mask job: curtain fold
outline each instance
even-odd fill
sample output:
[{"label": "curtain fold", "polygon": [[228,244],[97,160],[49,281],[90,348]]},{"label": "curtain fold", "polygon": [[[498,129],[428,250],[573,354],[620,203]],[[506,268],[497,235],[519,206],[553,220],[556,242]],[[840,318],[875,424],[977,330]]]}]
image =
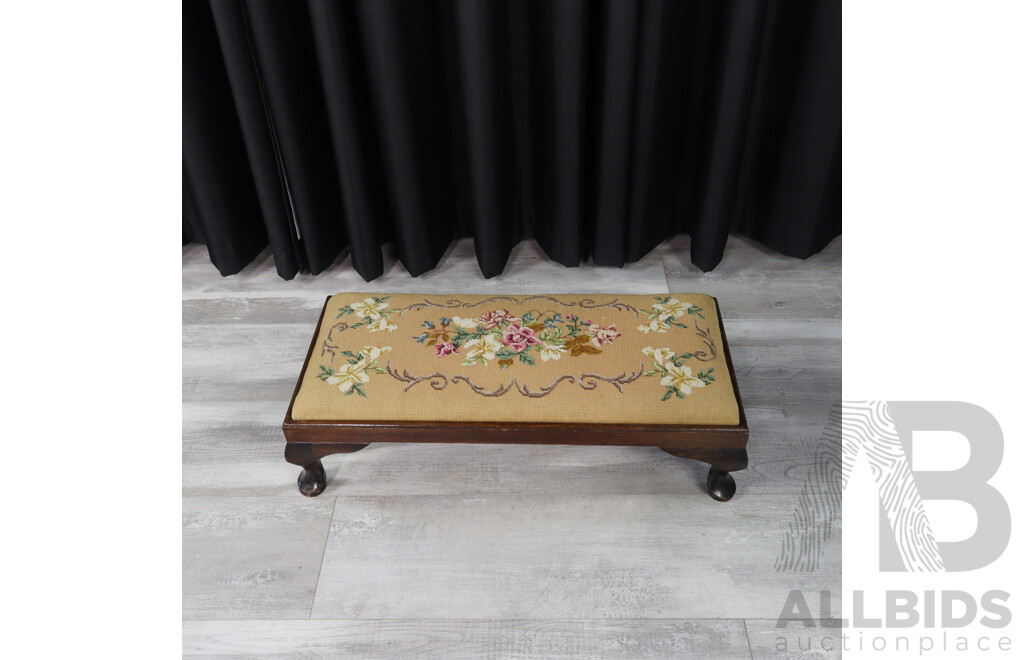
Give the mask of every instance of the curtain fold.
[{"label": "curtain fold", "polygon": [[454,238],[473,236],[480,270],[488,278],[501,273],[516,242],[533,237],[553,260],[572,267],[591,257],[597,265],[620,266],[638,259],[675,233],[691,234],[691,260],[706,271],[719,263],[729,232],[742,232],[789,256],[810,257],[840,233],[841,123],[841,5],[819,0],[563,0],[559,1],[381,0],[282,2],[272,0],[187,0],[183,9],[183,237],[208,244],[212,261],[224,275],[237,272],[269,245],[281,277],[320,272],[349,253],[355,270],[368,282],[383,271],[381,244],[390,242],[412,276],[432,270]]}]

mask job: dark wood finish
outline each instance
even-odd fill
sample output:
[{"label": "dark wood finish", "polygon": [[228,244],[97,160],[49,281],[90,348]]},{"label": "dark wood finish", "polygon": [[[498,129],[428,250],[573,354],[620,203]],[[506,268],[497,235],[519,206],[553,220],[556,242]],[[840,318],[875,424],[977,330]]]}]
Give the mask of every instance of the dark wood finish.
[{"label": "dark wood finish", "polygon": [[709,470],[707,481],[707,486],[709,494],[715,499],[719,501],[727,501],[732,498],[736,490],[736,484],[733,476],[729,473],[712,466]]},{"label": "dark wood finish", "polygon": [[299,476],[297,481],[300,493],[308,497],[314,497],[322,493],[326,486],[327,481],[326,477],[326,473],[320,460],[316,460],[303,468]]},{"label": "dark wood finish", "polygon": [[287,461],[303,467],[328,455],[343,453],[351,453],[367,447],[369,443],[350,443],[328,442],[315,443],[303,442],[287,442],[285,456]]},{"label": "dark wood finish", "polygon": [[320,459],[325,456],[338,453],[350,453],[364,448],[368,444],[350,443],[327,443],[287,442],[285,452],[286,461],[303,467],[298,479],[298,486],[301,493],[310,497],[314,497],[320,494],[326,486],[326,474]]},{"label": "dark wood finish", "polygon": [[[316,344],[318,333],[314,333],[282,426],[287,441],[286,460],[304,468],[299,480],[300,491],[311,497],[322,492],[326,481],[320,459],[331,454],[356,451],[373,442],[534,444],[654,446],[674,455],[704,462],[712,466],[708,478],[709,494],[720,501],[728,500],[735,491],[735,481],[729,472],[745,469],[748,463],[746,448],[749,433],[719,307],[715,299],[722,339],[722,346],[739,410],[739,425],[592,424],[486,422],[345,421],[295,420],[291,417],[293,405]],[[319,330],[327,309],[328,296],[317,325]]]}]

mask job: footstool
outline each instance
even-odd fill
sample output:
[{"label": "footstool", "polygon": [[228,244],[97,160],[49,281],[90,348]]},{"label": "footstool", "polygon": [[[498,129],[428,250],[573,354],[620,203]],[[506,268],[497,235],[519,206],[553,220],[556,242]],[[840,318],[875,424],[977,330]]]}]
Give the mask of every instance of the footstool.
[{"label": "footstool", "polygon": [[320,494],[327,484],[322,457],[359,450],[375,442],[466,443],[656,446],[673,455],[710,463],[707,486],[711,497],[726,502],[736,491],[731,472],[747,468],[746,446],[749,434],[716,298],[699,294],[631,295],[461,295],[340,293],[327,298],[283,424],[286,460],[303,468],[298,480],[300,492],[310,497]]}]

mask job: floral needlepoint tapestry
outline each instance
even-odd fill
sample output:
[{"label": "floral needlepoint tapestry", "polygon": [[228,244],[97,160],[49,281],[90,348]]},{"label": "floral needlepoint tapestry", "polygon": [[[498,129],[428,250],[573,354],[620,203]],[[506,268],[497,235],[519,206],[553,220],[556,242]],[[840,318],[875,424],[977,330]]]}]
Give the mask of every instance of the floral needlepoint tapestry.
[{"label": "floral needlepoint tapestry", "polygon": [[738,424],[738,408],[722,346],[718,312],[713,297],[696,294],[670,294],[653,296],[595,295],[450,296],[347,293],[330,298],[291,415],[298,420],[507,421],[674,424]]}]

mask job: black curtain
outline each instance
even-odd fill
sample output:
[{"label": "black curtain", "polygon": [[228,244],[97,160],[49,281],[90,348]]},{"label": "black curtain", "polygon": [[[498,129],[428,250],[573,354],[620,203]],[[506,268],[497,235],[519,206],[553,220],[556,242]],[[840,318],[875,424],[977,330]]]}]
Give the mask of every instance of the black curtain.
[{"label": "black curtain", "polygon": [[350,251],[354,269],[368,281],[383,272],[381,245],[389,241],[412,276],[431,270],[454,238],[473,236],[480,269],[488,278],[501,273],[512,248],[521,239],[533,236],[552,259],[572,267],[591,255],[596,264],[618,266],[637,260],[665,239],[681,232],[691,235],[691,260],[706,271],[720,262],[729,231],[743,233],[789,256],[810,257],[841,232],[840,191],[841,123],[841,6],[839,1],[785,0],[528,0],[364,0],[358,1],[186,0],[183,10],[183,240],[204,242],[221,274],[235,274],[269,244],[281,277],[320,272]]}]

